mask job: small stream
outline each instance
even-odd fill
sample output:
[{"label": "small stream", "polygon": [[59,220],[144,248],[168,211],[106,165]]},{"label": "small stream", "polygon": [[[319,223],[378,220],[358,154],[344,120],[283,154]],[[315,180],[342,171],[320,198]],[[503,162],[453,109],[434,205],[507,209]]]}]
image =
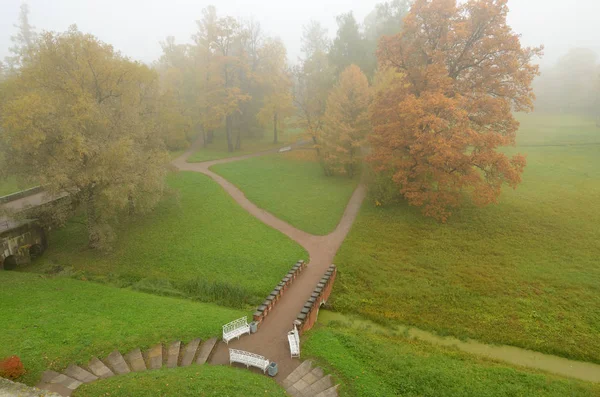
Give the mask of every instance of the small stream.
[{"label": "small stream", "polygon": [[515,365],[544,371],[581,380],[600,383],[600,365],[592,363],[576,361],[556,356],[541,353],[516,347],[503,345],[490,345],[472,340],[463,341],[452,337],[442,337],[430,332],[407,326],[398,326],[393,329],[382,326],[371,321],[322,309],[319,313],[319,323],[324,324],[334,321],[339,322],[354,328],[364,328],[376,332],[381,332],[389,334],[406,334],[410,337],[437,345],[455,347],[462,351],[475,355],[481,356]]}]

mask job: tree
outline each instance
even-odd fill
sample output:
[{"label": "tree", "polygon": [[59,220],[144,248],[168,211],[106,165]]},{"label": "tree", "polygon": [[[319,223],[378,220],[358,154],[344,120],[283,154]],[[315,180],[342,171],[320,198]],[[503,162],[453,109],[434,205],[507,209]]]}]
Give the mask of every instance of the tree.
[{"label": "tree", "polygon": [[368,76],[372,77],[377,66],[376,52],[379,41],[382,36],[394,35],[399,33],[402,29],[403,25],[403,21],[410,8],[411,0],[393,0],[377,4],[372,12],[367,15],[364,20],[364,36],[365,58],[363,62],[363,70]]},{"label": "tree", "polygon": [[199,122],[200,116],[198,106],[198,96],[202,91],[198,89],[195,78],[195,72],[192,67],[188,46],[176,44],[174,37],[167,37],[166,41],[161,43],[163,54],[155,66],[160,78],[157,117],[160,132],[167,147],[172,150],[179,150],[187,147],[193,133],[194,126]]},{"label": "tree", "polygon": [[514,188],[519,184],[526,161],[522,155],[509,156],[496,150],[501,146],[514,145],[518,124],[510,111],[529,111],[533,109],[532,81],[538,73],[538,67],[531,64],[533,58],[541,54],[541,48],[522,48],[518,37],[506,23],[508,9],[506,0],[473,0],[457,5],[455,0],[417,0],[405,20],[405,26],[400,34],[382,39],[378,53],[380,69],[390,68],[395,75],[388,85],[377,92],[372,110],[373,133],[370,137],[372,148],[370,161],[375,171],[386,175],[411,205],[422,207],[424,214],[445,221],[451,213],[451,208],[458,207],[468,194],[478,206],[495,202],[504,183]]},{"label": "tree", "polygon": [[291,92],[292,83],[290,75],[287,69],[287,59],[285,45],[278,39],[274,40],[269,40],[260,49],[261,64],[258,70],[259,81],[265,94],[263,100],[262,106],[257,115],[259,122],[263,125],[273,127],[273,143],[278,143],[278,130],[283,130],[285,127],[285,119],[293,115],[294,111]]},{"label": "tree", "polygon": [[9,70],[13,71],[21,67],[30,57],[37,35],[34,27],[29,24],[29,7],[27,3],[22,3],[20,7],[19,21],[18,25],[14,25],[18,30],[16,35],[11,36],[12,45],[9,50],[13,55],[6,58],[6,60]]},{"label": "tree", "polygon": [[337,35],[330,48],[329,55],[331,62],[335,67],[338,75],[350,65],[354,64],[358,66],[363,70],[369,69],[369,73],[373,71],[375,65],[375,61],[374,51],[371,55],[367,53],[367,44],[360,30],[359,25],[351,12],[340,15],[336,17],[338,28]]},{"label": "tree", "polygon": [[334,68],[330,65],[327,53],[329,47],[326,35],[327,31],[316,22],[312,21],[309,25],[304,27],[303,43],[304,59],[295,69],[294,102],[299,111],[298,116],[300,127],[304,129],[314,144],[318,144],[324,123],[323,118],[325,113],[327,96],[335,77]]},{"label": "tree", "polygon": [[328,97],[325,118],[325,126],[322,137],[320,156],[326,175],[331,175],[335,173],[347,174],[351,179],[355,174],[359,161],[360,151],[371,128],[369,116],[369,107],[371,100],[371,93],[367,78],[357,65],[350,65],[341,74],[338,82],[331,91]]},{"label": "tree", "polygon": [[324,53],[328,52],[330,45],[327,35],[327,29],[322,26],[318,21],[312,20],[307,24],[303,26],[302,45],[301,49],[307,59],[312,57],[315,53]]},{"label": "tree", "polygon": [[593,114],[596,94],[594,82],[597,78],[598,56],[593,50],[582,48],[574,48],[559,59],[553,67],[543,70],[541,76],[536,80],[534,85],[537,98],[535,107],[554,112]]},{"label": "tree", "polygon": [[130,61],[108,45],[71,27],[66,33],[44,33],[31,54],[31,59],[19,69],[19,73],[2,85],[11,92],[2,98],[0,105],[0,138],[3,143],[0,157],[18,177],[44,186],[52,193],[66,192],[85,209],[89,246],[93,248],[104,248],[112,235],[110,226],[122,210],[143,212],[153,208],[162,195],[169,157],[156,130],[156,116],[157,74],[140,63]]}]

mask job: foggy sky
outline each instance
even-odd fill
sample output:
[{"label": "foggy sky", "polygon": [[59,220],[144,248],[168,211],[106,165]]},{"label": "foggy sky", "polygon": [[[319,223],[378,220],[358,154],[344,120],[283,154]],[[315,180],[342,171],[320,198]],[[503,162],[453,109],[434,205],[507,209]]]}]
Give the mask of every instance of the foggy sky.
[{"label": "foggy sky", "polygon": [[[200,19],[202,9],[211,4],[215,5],[220,16],[228,15],[245,18],[253,17],[260,22],[265,33],[280,37],[286,44],[290,60],[295,62],[300,54],[300,40],[302,28],[311,18],[321,22],[328,28],[331,38],[336,34],[335,15],[352,10],[360,23],[380,0],[302,0],[298,1],[280,0],[221,0],[217,1],[201,0],[29,0],[30,12],[30,21],[38,31],[45,30],[64,31],[72,24],[77,24],[81,31],[91,33],[132,58],[150,63],[161,55],[160,41],[174,35],[179,43],[188,42],[196,29],[195,20]],[[600,14],[600,0],[509,0],[510,12],[509,21],[516,32],[523,35],[523,43],[527,45],[545,44],[546,50],[542,65],[551,64],[571,47],[588,47],[600,52],[600,29],[595,25]],[[0,0],[0,60],[7,56],[10,43],[10,35],[14,34],[19,11],[20,0]]]}]

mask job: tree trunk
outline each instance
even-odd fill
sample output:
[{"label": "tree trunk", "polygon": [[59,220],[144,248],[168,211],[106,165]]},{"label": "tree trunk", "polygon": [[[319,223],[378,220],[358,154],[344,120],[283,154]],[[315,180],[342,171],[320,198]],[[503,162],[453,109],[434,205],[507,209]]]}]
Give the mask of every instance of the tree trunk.
[{"label": "tree trunk", "polygon": [[206,148],[208,144],[208,138],[207,133],[202,125],[201,130],[201,132],[203,140],[202,144],[203,148]]},{"label": "tree trunk", "polygon": [[128,212],[130,216],[133,216],[135,213],[135,203],[133,197],[134,196],[130,193],[129,192],[128,199]]},{"label": "tree trunk", "polygon": [[214,131],[213,130],[209,130],[207,134],[207,144],[212,144],[213,142],[214,135]]},{"label": "tree trunk", "polygon": [[354,149],[351,148],[349,152],[349,157],[348,174],[351,180],[354,176],[354,158],[353,153],[354,155]]},{"label": "tree trunk", "polygon": [[96,205],[95,197],[95,193],[93,188],[88,188],[86,193],[85,200],[85,208],[87,221],[88,243],[89,248],[99,248],[100,242],[100,234],[98,228],[99,222]]},{"label": "tree trunk", "polygon": [[233,140],[232,133],[232,122],[231,115],[227,115],[229,116],[226,116],[226,133],[228,148],[228,152],[233,152],[234,150]]},{"label": "tree trunk", "polygon": [[241,150],[241,124],[239,119],[238,121],[237,134],[236,139],[235,150]]},{"label": "tree trunk", "polygon": [[273,118],[274,126],[274,138],[273,143],[276,144],[278,143],[278,135],[277,126],[278,116],[276,111],[274,114],[274,120]]}]

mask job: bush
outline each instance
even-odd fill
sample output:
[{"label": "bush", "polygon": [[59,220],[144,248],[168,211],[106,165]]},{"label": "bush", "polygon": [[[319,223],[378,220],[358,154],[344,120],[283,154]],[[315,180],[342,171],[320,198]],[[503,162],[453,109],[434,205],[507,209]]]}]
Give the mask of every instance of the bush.
[{"label": "bush", "polygon": [[18,356],[12,356],[0,361],[0,376],[9,379],[16,379],[25,374],[25,370],[23,364]]}]

